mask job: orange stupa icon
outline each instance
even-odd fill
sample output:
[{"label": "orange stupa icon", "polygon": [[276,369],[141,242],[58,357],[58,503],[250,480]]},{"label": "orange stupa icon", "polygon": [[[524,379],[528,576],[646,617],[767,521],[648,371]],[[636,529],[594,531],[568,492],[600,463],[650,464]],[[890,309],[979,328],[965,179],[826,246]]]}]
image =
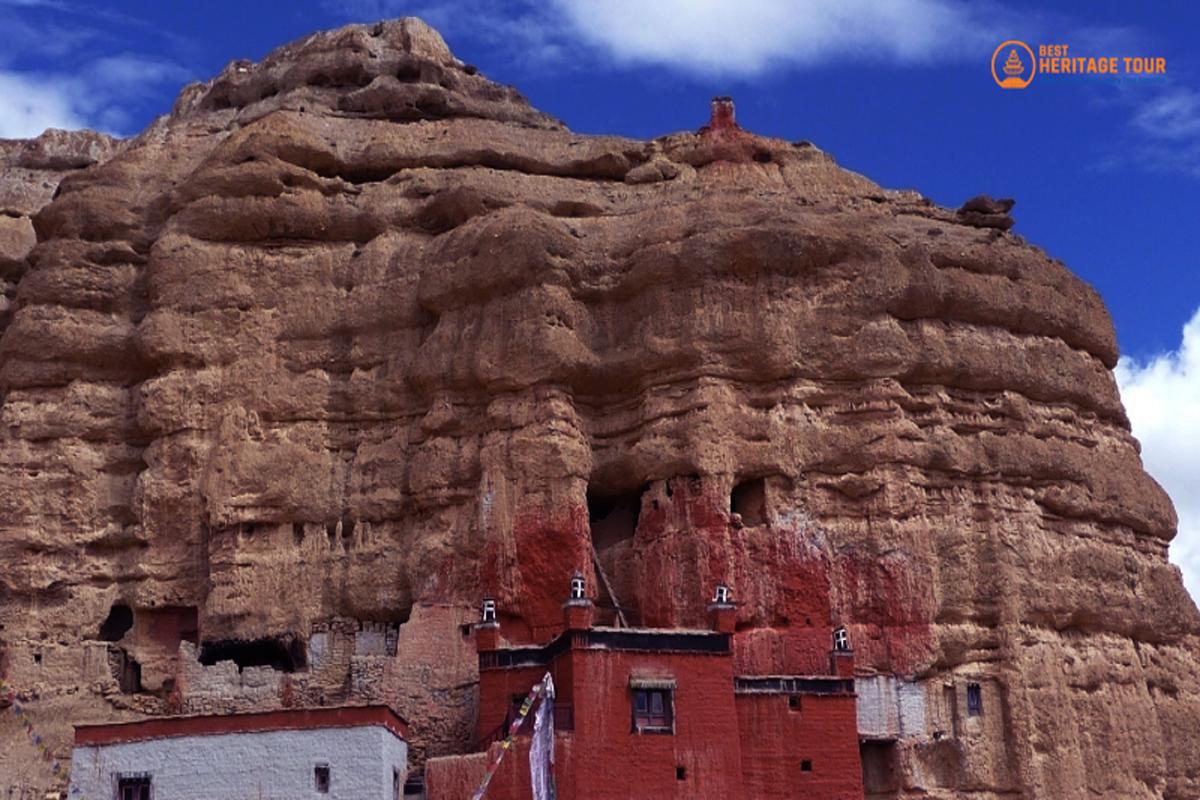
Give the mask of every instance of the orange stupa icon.
[{"label": "orange stupa icon", "polygon": [[1011,49],[1004,66],[1003,71],[1006,75],[1014,77],[1019,76],[1024,72],[1024,66],[1018,55],[1017,50],[1014,48]]}]

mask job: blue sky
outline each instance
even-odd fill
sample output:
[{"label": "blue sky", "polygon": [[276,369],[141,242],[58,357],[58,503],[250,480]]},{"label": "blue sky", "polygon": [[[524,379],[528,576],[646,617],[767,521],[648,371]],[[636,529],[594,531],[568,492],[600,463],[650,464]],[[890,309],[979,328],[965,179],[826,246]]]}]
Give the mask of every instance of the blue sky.
[{"label": "blue sky", "polygon": [[[496,80],[517,85],[537,107],[559,117],[576,131],[649,137],[701,125],[713,94],[733,94],[742,125],[757,133],[812,141],[849,167],[888,187],[913,188],[950,207],[977,193],[1016,197],[1016,231],[1063,261],[1101,292],[1112,313],[1125,359],[1118,376],[1149,468],[1173,496],[1184,520],[1172,557],[1185,566],[1194,593],[1200,589],[1200,462],[1187,441],[1200,442],[1200,89],[1200,3],[1052,2],[931,0],[453,0],[317,0],[302,2],[129,0],[99,4],[78,0],[0,0],[0,136],[32,136],[46,126],[89,126],[130,135],[167,110],[183,83],[212,76],[233,58],[260,58],[273,48],[317,29],[408,14],[420,15],[440,29],[456,54]],[[1077,55],[1163,56],[1168,75],[1154,78],[1039,76],[1027,91],[1003,91],[990,78],[990,54],[1001,41],[1012,38],[1036,43],[1067,43]]]}]

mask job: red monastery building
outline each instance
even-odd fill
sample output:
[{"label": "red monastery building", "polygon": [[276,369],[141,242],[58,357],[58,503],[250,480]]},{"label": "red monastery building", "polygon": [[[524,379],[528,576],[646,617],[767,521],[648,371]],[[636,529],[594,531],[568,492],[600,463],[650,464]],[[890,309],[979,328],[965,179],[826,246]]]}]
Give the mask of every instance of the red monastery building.
[{"label": "red monastery building", "polygon": [[506,646],[494,602],[487,600],[475,634],[479,658],[479,754],[429,760],[425,775],[428,800],[470,797],[496,758],[504,754],[485,795],[490,800],[531,799],[529,753],[532,713],[525,719],[510,750],[500,745],[531,688],[549,672],[554,684],[555,772],[558,798],[674,798],[734,800],[804,797],[813,800],[862,800],[863,788],[856,720],[853,655],[844,629],[825,627],[818,653],[798,650],[790,654],[799,665],[823,664],[820,674],[739,674],[735,668],[736,609],[728,588],[719,585],[708,609],[709,627],[697,630],[594,626],[594,608],[577,573],[564,606],[562,630],[542,645]]}]

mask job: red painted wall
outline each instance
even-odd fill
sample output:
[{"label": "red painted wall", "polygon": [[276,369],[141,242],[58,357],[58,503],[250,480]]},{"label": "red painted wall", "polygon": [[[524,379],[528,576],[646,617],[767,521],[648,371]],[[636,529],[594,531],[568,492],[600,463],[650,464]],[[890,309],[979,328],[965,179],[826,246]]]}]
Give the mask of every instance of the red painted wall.
[{"label": "red painted wall", "polygon": [[482,669],[480,675],[480,698],[477,725],[477,738],[483,747],[488,744],[483,739],[491,735],[505,722],[512,696],[519,694],[527,696],[533,686],[541,681],[548,670],[551,674],[556,688],[556,702],[571,705],[573,696],[570,659],[559,658],[550,667],[542,666],[505,669]]},{"label": "red painted wall", "polygon": [[[647,797],[737,800],[744,797],[740,777],[740,747],[732,692],[733,678],[731,658],[725,655],[577,650],[570,653],[574,661],[575,734],[574,797],[639,798]],[[639,676],[674,677],[674,735],[633,733],[630,676],[636,672]],[[677,779],[676,770],[681,765],[685,771],[684,781]]]},{"label": "red painted wall", "polygon": [[[739,800],[743,799],[738,717],[734,706],[732,658],[722,654],[655,653],[594,649],[570,649],[551,666],[560,703],[573,705],[574,732],[559,735],[556,764],[559,793],[562,798],[674,798],[694,800]],[[629,679],[632,675],[674,678],[674,734],[639,734],[632,732],[632,692]],[[484,735],[502,723],[512,694],[526,691],[545,673],[545,667],[481,671],[479,730]],[[528,740],[522,739],[505,757],[488,796],[494,800],[523,800],[528,797]],[[677,778],[677,767],[684,768],[684,779]]]},{"label": "red painted wall", "polygon": [[[855,699],[852,695],[800,695],[800,709],[790,709],[787,694],[738,694],[736,703],[740,734],[743,743],[742,762],[746,796],[755,800],[802,797],[806,800],[863,800],[863,789],[858,745]],[[801,771],[803,760],[811,760],[812,772]]]}]

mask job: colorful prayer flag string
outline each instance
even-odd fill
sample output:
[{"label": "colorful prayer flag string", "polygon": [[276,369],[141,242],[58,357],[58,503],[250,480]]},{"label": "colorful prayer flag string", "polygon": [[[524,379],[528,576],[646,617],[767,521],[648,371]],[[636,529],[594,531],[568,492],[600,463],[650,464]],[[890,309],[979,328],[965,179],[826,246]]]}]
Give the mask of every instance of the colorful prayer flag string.
[{"label": "colorful prayer flag string", "polygon": [[513,746],[515,737],[536,701],[546,690],[551,681],[551,677],[548,672],[540,683],[534,685],[523,702],[517,715],[510,725],[506,738],[501,742],[501,747],[494,759],[490,763],[488,769],[479,786],[472,796],[471,800],[483,800],[488,787],[507,751]]},{"label": "colorful prayer flag string", "polygon": [[66,777],[69,772],[68,768],[55,756],[41,735],[37,732],[24,707],[17,698],[15,689],[0,677],[0,696],[8,700],[10,706],[19,723],[38,750],[43,759],[51,762],[51,770],[55,777]]}]

